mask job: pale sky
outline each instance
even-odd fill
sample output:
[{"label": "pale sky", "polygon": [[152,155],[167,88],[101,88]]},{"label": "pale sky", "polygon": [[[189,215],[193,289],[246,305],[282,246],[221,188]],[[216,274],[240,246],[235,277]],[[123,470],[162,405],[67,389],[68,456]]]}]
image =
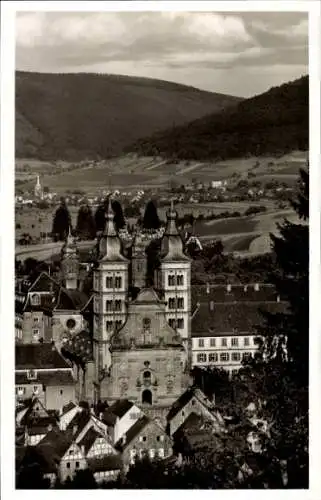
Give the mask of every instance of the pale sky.
[{"label": "pale sky", "polygon": [[180,83],[211,91],[247,97],[263,92],[269,88],[300,77],[308,72],[308,17],[306,13],[270,12],[215,13],[179,12],[41,12],[33,13],[21,12],[16,15],[16,69],[41,72],[91,72],[151,77]]}]

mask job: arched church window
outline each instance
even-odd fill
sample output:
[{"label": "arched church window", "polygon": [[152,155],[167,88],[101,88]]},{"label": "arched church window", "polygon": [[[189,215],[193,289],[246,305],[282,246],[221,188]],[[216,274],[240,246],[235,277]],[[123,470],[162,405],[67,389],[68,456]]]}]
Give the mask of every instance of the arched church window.
[{"label": "arched church window", "polygon": [[177,284],[178,286],[182,286],[184,284],[183,275],[177,275]]},{"label": "arched church window", "polygon": [[151,322],[150,318],[143,318],[143,328],[144,332],[148,332],[150,330]]},{"label": "arched church window", "polygon": [[113,287],[113,278],[111,276],[107,276],[106,279],[106,288],[108,289]]},{"label": "arched church window", "polygon": [[112,311],[112,302],[111,300],[107,300],[106,303],[106,311]]},{"label": "arched church window", "polygon": [[168,303],[169,310],[170,309],[175,309],[175,299],[173,298],[169,298]]},{"label": "arched church window", "polygon": [[184,298],[178,298],[177,301],[177,308],[179,309],[183,309],[184,307]]},{"label": "arched church window", "polygon": [[122,321],[120,320],[116,320],[115,325],[116,330],[119,330],[120,329],[122,325]]},{"label": "arched church window", "polygon": [[115,311],[121,311],[121,300],[116,300],[115,303]]},{"label": "arched church window", "polygon": [[168,286],[174,286],[175,282],[174,283],[175,277],[174,275],[169,275],[168,278]]},{"label": "arched church window", "polygon": [[115,288],[119,288],[117,289],[121,288],[122,284],[122,278],[119,276],[118,275],[115,279]]}]

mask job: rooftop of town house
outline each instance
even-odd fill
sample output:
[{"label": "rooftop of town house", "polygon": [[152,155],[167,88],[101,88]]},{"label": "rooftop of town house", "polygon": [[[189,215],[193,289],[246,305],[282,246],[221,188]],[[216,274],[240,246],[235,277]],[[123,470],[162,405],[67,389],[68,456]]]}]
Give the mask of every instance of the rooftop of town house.
[{"label": "rooftop of town house", "polygon": [[15,366],[16,370],[39,369],[47,369],[70,368],[70,365],[57,350],[53,344],[45,343],[19,344],[15,346]]},{"label": "rooftop of town house", "polygon": [[230,303],[215,303],[213,304],[204,302],[199,304],[193,315],[191,325],[192,337],[211,337],[229,335],[258,335],[257,327],[262,325],[264,319],[263,312],[274,313],[283,313],[287,311],[287,304],[284,302],[260,302],[259,304],[254,302],[236,302],[232,307]]}]

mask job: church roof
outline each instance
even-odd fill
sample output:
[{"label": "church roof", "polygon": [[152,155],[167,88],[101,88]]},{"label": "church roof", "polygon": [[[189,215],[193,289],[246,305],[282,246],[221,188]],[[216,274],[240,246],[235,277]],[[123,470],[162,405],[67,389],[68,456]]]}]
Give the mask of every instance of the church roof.
[{"label": "church roof", "polygon": [[249,334],[255,335],[257,326],[261,325],[264,320],[261,310],[273,313],[277,313],[286,312],[287,307],[286,303],[270,302],[267,303],[261,302],[259,304],[246,302],[236,302],[234,303],[213,303],[213,310],[210,303],[201,303],[192,318],[191,331],[192,329],[192,337],[207,336],[213,336],[230,334],[234,335]]},{"label": "church roof", "polygon": [[151,287],[147,288],[145,288],[141,289],[141,290],[136,298],[133,302],[133,303],[138,304],[142,304],[159,303],[161,302],[155,290]]}]

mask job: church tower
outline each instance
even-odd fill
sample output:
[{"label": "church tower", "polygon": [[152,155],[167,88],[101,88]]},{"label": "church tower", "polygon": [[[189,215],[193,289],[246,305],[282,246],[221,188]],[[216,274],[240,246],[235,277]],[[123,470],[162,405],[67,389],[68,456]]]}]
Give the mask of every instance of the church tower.
[{"label": "church tower", "polygon": [[146,242],[143,240],[141,235],[137,233],[135,236],[132,248],[131,271],[131,285],[136,288],[142,289],[146,286],[147,270]]},{"label": "church tower", "polygon": [[39,175],[37,175],[37,181],[34,189],[34,193],[35,197],[40,198],[42,198],[42,188],[40,182]]},{"label": "church tower", "polygon": [[79,255],[76,243],[71,233],[71,228],[69,225],[69,232],[66,240],[62,248],[61,270],[62,274],[62,280],[65,287],[70,290],[74,290],[78,288],[79,268]]},{"label": "church tower", "polygon": [[106,215],[105,227],[99,245],[99,255],[97,265],[94,271],[93,280],[94,304],[94,328],[93,332],[94,346],[94,353],[96,376],[96,381],[99,382],[110,367],[110,353],[109,348],[110,342],[110,338],[124,323],[126,319],[128,290],[128,276],[129,262],[122,253],[121,248],[121,241],[117,233],[114,223],[114,214],[109,200]]},{"label": "church tower", "polygon": [[176,225],[177,215],[172,202],[170,210],[167,213],[167,226],[161,242],[161,262],[158,274],[158,285],[166,304],[166,317],[169,324],[174,329],[180,334],[187,355],[190,350],[190,338],[191,334],[190,329],[191,303],[191,260],[184,254],[183,242]]}]

